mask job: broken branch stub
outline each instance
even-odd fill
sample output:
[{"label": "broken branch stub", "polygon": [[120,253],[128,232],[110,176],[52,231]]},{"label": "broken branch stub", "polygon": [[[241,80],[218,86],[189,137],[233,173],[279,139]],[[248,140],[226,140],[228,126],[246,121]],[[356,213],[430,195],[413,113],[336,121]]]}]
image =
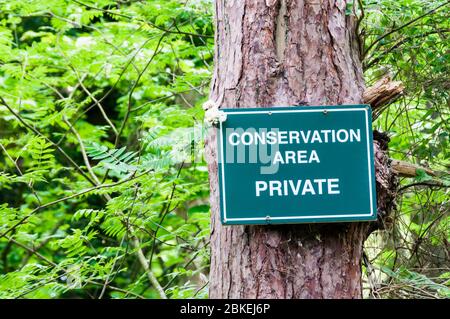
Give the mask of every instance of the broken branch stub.
[{"label": "broken branch stub", "polygon": [[387,76],[377,82],[372,86],[366,89],[363,94],[363,99],[364,103],[371,105],[373,114],[373,121],[380,115],[387,105],[393,102],[402,95],[405,87],[401,81],[392,81],[390,77],[391,76]]},{"label": "broken branch stub", "polygon": [[431,176],[436,176],[436,173],[432,170],[428,168],[424,167],[414,164],[399,160],[396,160],[392,159],[391,162],[391,167],[394,173],[402,177],[416,177],[417,175],[417,170],[421,170],[425,171],[425,173]]}]

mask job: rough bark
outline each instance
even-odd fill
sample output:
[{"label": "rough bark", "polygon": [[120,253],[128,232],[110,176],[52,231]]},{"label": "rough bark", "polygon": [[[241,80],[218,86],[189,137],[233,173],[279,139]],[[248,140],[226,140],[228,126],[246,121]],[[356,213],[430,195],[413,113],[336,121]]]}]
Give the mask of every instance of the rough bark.
[{"label": "rough bark", "polygon": [[[310,105],[358,104],[363,101],[364,84],[357,43],[354,37],[354,22],[345,13],[346,1],[292,0],[216,0],[216,32],[215,69],[211,87],[211,98],[221,107],[229,108]],[[361,298],[361,259],[363,242],[375,224],[364,223],[263,226],[222,226],[220,222],[216,146],[216,132],[211,130],[206,142],[206,152],[210,176],[211,202],[211,251],[210,298]],[[392,187],[394,182],[385,151],[386,141],[381,138],[375,145],[379,214],[388,215],[393,203]]]}]

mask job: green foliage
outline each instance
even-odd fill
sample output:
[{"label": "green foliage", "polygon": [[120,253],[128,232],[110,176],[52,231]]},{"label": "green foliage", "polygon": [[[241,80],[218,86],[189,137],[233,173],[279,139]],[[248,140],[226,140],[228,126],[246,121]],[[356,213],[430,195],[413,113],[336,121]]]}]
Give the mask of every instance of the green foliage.
[{"label": "green foliage", "polygon": [[[449,92],[449,73],[450,57],[449,53],[450,19],[448,1],[430,1],[418,0],[382,1],[363,1],[364,16],[359,29],[362,40],[363,61],[366,81],[370,85],[386,75],[405,84],[405,94],[385,109],[374,123],[375,128],[388,133],[390,138],[389,148],[391,157],[430,168],[436,172],[438,176],[430,176],[422,169],[417,169],[415,179],[405,178],[400,180],[400,192],[397,197],[397,210],[393,217],[393,226],[387,230],[373,234],[365,244],[367,254],[376,271],[367,275],[367,292],[371,297],[398,298],[448,298],[449,281],[440,275],[449,272],[448,244],[450,235],[449,218],[449,140],[450,97]],[[356,9],[356,14],[360,17],[363,11]]]},{"label": "green foliage", "polygon": [[160,298],[138,256],[141,252],[150,264],[150,269],[169,297],[205,297],[207,293],[209,218],[207,170],[201,155],[202,131],[195,132],[195,124],[202,123],[203,113],[201,104],[207,96],[213,55],[213,32],[210,0],[186,4],[179,1],[132,1],[119,4],[115,1],[71,1],[67,0],[35,1],[0,1],[0,201],[0,298],[99,298]]},{"label": "green foliage", "polygon": [[125,152],[126,146],[119,149],[109,149],[105,146],[94,143],[90,146],[86,147],[86,151],[89,156],[94,160],[100,160],[99,164],[106,168],[111,170],[116,173],[134,172],[137,171],[137,165],[129,164],[135,160],[137,153],[135,152]]}]

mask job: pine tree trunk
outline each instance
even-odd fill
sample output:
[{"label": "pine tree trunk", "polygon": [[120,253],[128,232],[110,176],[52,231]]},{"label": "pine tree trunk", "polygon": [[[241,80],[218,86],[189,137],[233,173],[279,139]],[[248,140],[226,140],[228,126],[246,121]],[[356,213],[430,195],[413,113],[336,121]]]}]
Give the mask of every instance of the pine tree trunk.
[{"label": "pine tree trunk", "polygon": [[[216,29],[215,68],[210,99],[226,108],[315,105],[357,104],[362,102],[362,95],[365,88],[353,21],[346,14],[346,2],[330,0],[216,0]],[[212,129],[207,139],[206,152],[210,176],[211,202],[211,251],[210,298],[358,298],[362,297],[361,276],[361,262],[363,242],[376,225],[366,223],[262,226],[222,226],[220,222],[216,148],[216,132]],[[393,205],[391,189],[394,183],[385,152],[387,143],[382,140],[374,144],[376,161],[379,215],[387,215]]]}]

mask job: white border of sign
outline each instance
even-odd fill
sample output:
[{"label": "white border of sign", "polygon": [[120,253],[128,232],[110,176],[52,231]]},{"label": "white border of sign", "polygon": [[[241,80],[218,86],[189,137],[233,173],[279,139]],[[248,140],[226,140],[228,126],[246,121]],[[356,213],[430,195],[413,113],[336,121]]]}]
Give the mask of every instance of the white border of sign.
[{"label": "white border of sign", "polygon": [[[291,216],[279,217],[270,217],[270,220],[306,219],[334,218],[357,217],[370,217],[374,215],[373,205],[372,174],[370,155],[371,154],[370,149],[369,125],[368,120],[368,108],[350,108],[346,109],[338,108],[319,108],[321,109],[289,110],[275,110],[271,109],[270,111],[245,111],[227,112],[227,116],[242,114],[265,114],[284,113],[301,113],[322,112],[326,109],[329,112],[338,112],[342,111],[344,112],[361,111],[365,112],[367,149],[368,159],[369,184],[370,214],[330,215]],[[223,210],[223,222],[232,221],[267,221],[265,217],[239,218],[227,218],[226,213],[225,181],[224,162],[223,137],[222,122],[220,122],[220,137],[221,171]]]}]

